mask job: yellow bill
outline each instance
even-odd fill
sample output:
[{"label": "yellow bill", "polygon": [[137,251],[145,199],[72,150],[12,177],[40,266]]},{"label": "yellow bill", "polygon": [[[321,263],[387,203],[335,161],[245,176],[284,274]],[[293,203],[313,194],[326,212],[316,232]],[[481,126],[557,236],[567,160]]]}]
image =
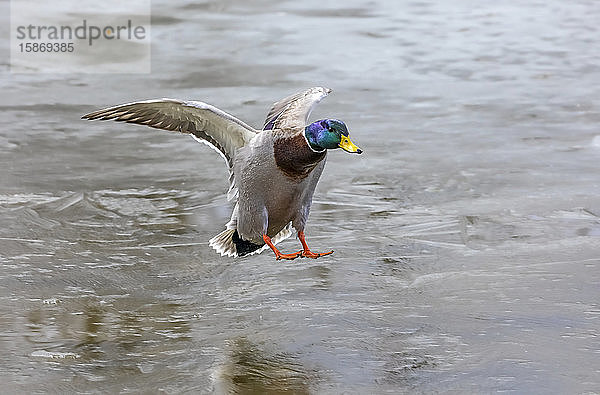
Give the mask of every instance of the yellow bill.
[{"label": "yellow bill", "polygon": [[354,153],[361,154],[362,150],[358,147],[346,136],[342,135],[341,138],[341,142],[340,140],[339,147],[341,148],[345,151],[350,153]]}]

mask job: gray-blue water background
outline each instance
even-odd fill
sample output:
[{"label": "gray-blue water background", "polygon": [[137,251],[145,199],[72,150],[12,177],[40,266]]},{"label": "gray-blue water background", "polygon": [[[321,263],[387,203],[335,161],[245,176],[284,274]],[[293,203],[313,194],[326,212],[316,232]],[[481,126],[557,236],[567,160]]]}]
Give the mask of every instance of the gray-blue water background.
[{"label": "gray-blue water background", "polygon": [[[156,0],[152,9],[152,73],[148,75],[10,75],[7,56],[2,59],[0,78],[0,374],[1,392],[164,393],[200,392],[389,393],[449,392],[582,393],[600,391],[600,172],[600,54],[598,50],[600,5],[597,1],[345,1],[257,1],[173,2]],[[335,255],[315,261],[276,262],[269,252],[243,259],[220,258],[207,245],[208,239],[223,229],[232,207],[226,200],[227,170],[218,155],[186,136],[130,125],[81,121],[79,117],[90,110],[133,100],[165,97],[204,100],[260,127],[272,101],[315,84],[335,89],[312,116],[342,118],[365,154],[358,156],[332,151],[317,192],[306,234],[314,250],[335,249]],[[1,51],[8,52],[8,26],[2,25]],[[284,251],[298,250],[298,241],[292,237],[281,245]],[[0,4],[6,16],[8,1]]]}]

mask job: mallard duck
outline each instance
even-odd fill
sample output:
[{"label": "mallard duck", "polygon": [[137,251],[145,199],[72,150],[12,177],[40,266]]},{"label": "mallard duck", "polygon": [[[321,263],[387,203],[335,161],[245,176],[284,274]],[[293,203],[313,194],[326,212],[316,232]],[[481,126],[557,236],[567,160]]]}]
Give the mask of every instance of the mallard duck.
[{"label": "mallard duck", "polygon": [[[277,260],[284,259],[292,260],[298,257],[318,258],[334,252],[315,253],[311,251],[307,244],[304,231],[310,209],[315,188],[324,168],[327,150],[340,148],[347,152],[359,154],[363,151],[349,139],[349,132],[344,122],[336,119],[323,119],[306,125],[313,107],[332,91],[328,88],[314,87],[287,97],[275,103],[268,114],[262,130],[257,130],[220,109],[199,101],[185,101],[173,99],[148,100],[119,105],[86,114],[81,118],[91,120],[114,120],[189,134],[195,139],[210,146],[223,156],[230,170],[230,186],[227,200],[237,200],[231,218],[225,230],[211,239],[208,244],[222,255],[237,257],[258,253],[269,247],[273,251]],[[296,231],[303,250],[285,255],[274,246],[292,234],[292,226]]]}]

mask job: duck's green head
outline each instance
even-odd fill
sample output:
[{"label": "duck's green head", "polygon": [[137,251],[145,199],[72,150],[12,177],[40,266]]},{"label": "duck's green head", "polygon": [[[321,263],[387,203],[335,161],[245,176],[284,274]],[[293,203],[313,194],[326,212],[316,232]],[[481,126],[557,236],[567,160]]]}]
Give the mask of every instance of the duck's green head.
[{"label": "duck's green head", "polygon": [[327,149],[332,149],[341,148],[347,152],[361,154],[363,151],[350,141],[348,131],[346,125],[342,121],[334,119],[327,119],[317,121],[309,125],[305,129],[305,136],[311,148],[316,151],[323,151]]}]

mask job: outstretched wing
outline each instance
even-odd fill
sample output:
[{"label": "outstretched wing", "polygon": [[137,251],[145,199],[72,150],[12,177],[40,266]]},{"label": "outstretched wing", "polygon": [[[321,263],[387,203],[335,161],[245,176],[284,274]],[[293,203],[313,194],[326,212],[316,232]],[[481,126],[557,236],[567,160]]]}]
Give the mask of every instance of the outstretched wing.
[{"label": "outstretched wing", "polygon": [[82,119],[97,120],[112,120],[149,126],[155,128],[190,134],[198,140],[207,144],[216,149],[226,160],[231,169],[236,150],[244,145],[255,136],[256,130],[229,114],[215,107],[199,101],[182,101],[174,99],[157,99],[124,104],[100,110],[84,115]]},{"label": "outstretched wing", "polygon": [[302,128],[306,126],[310,114],[314,106],[330,93],[331,89],[323,87],[314,87],[287,97],[275,103],[268,114],[264,125],[263,130],[270,130],[278,128]]}]

